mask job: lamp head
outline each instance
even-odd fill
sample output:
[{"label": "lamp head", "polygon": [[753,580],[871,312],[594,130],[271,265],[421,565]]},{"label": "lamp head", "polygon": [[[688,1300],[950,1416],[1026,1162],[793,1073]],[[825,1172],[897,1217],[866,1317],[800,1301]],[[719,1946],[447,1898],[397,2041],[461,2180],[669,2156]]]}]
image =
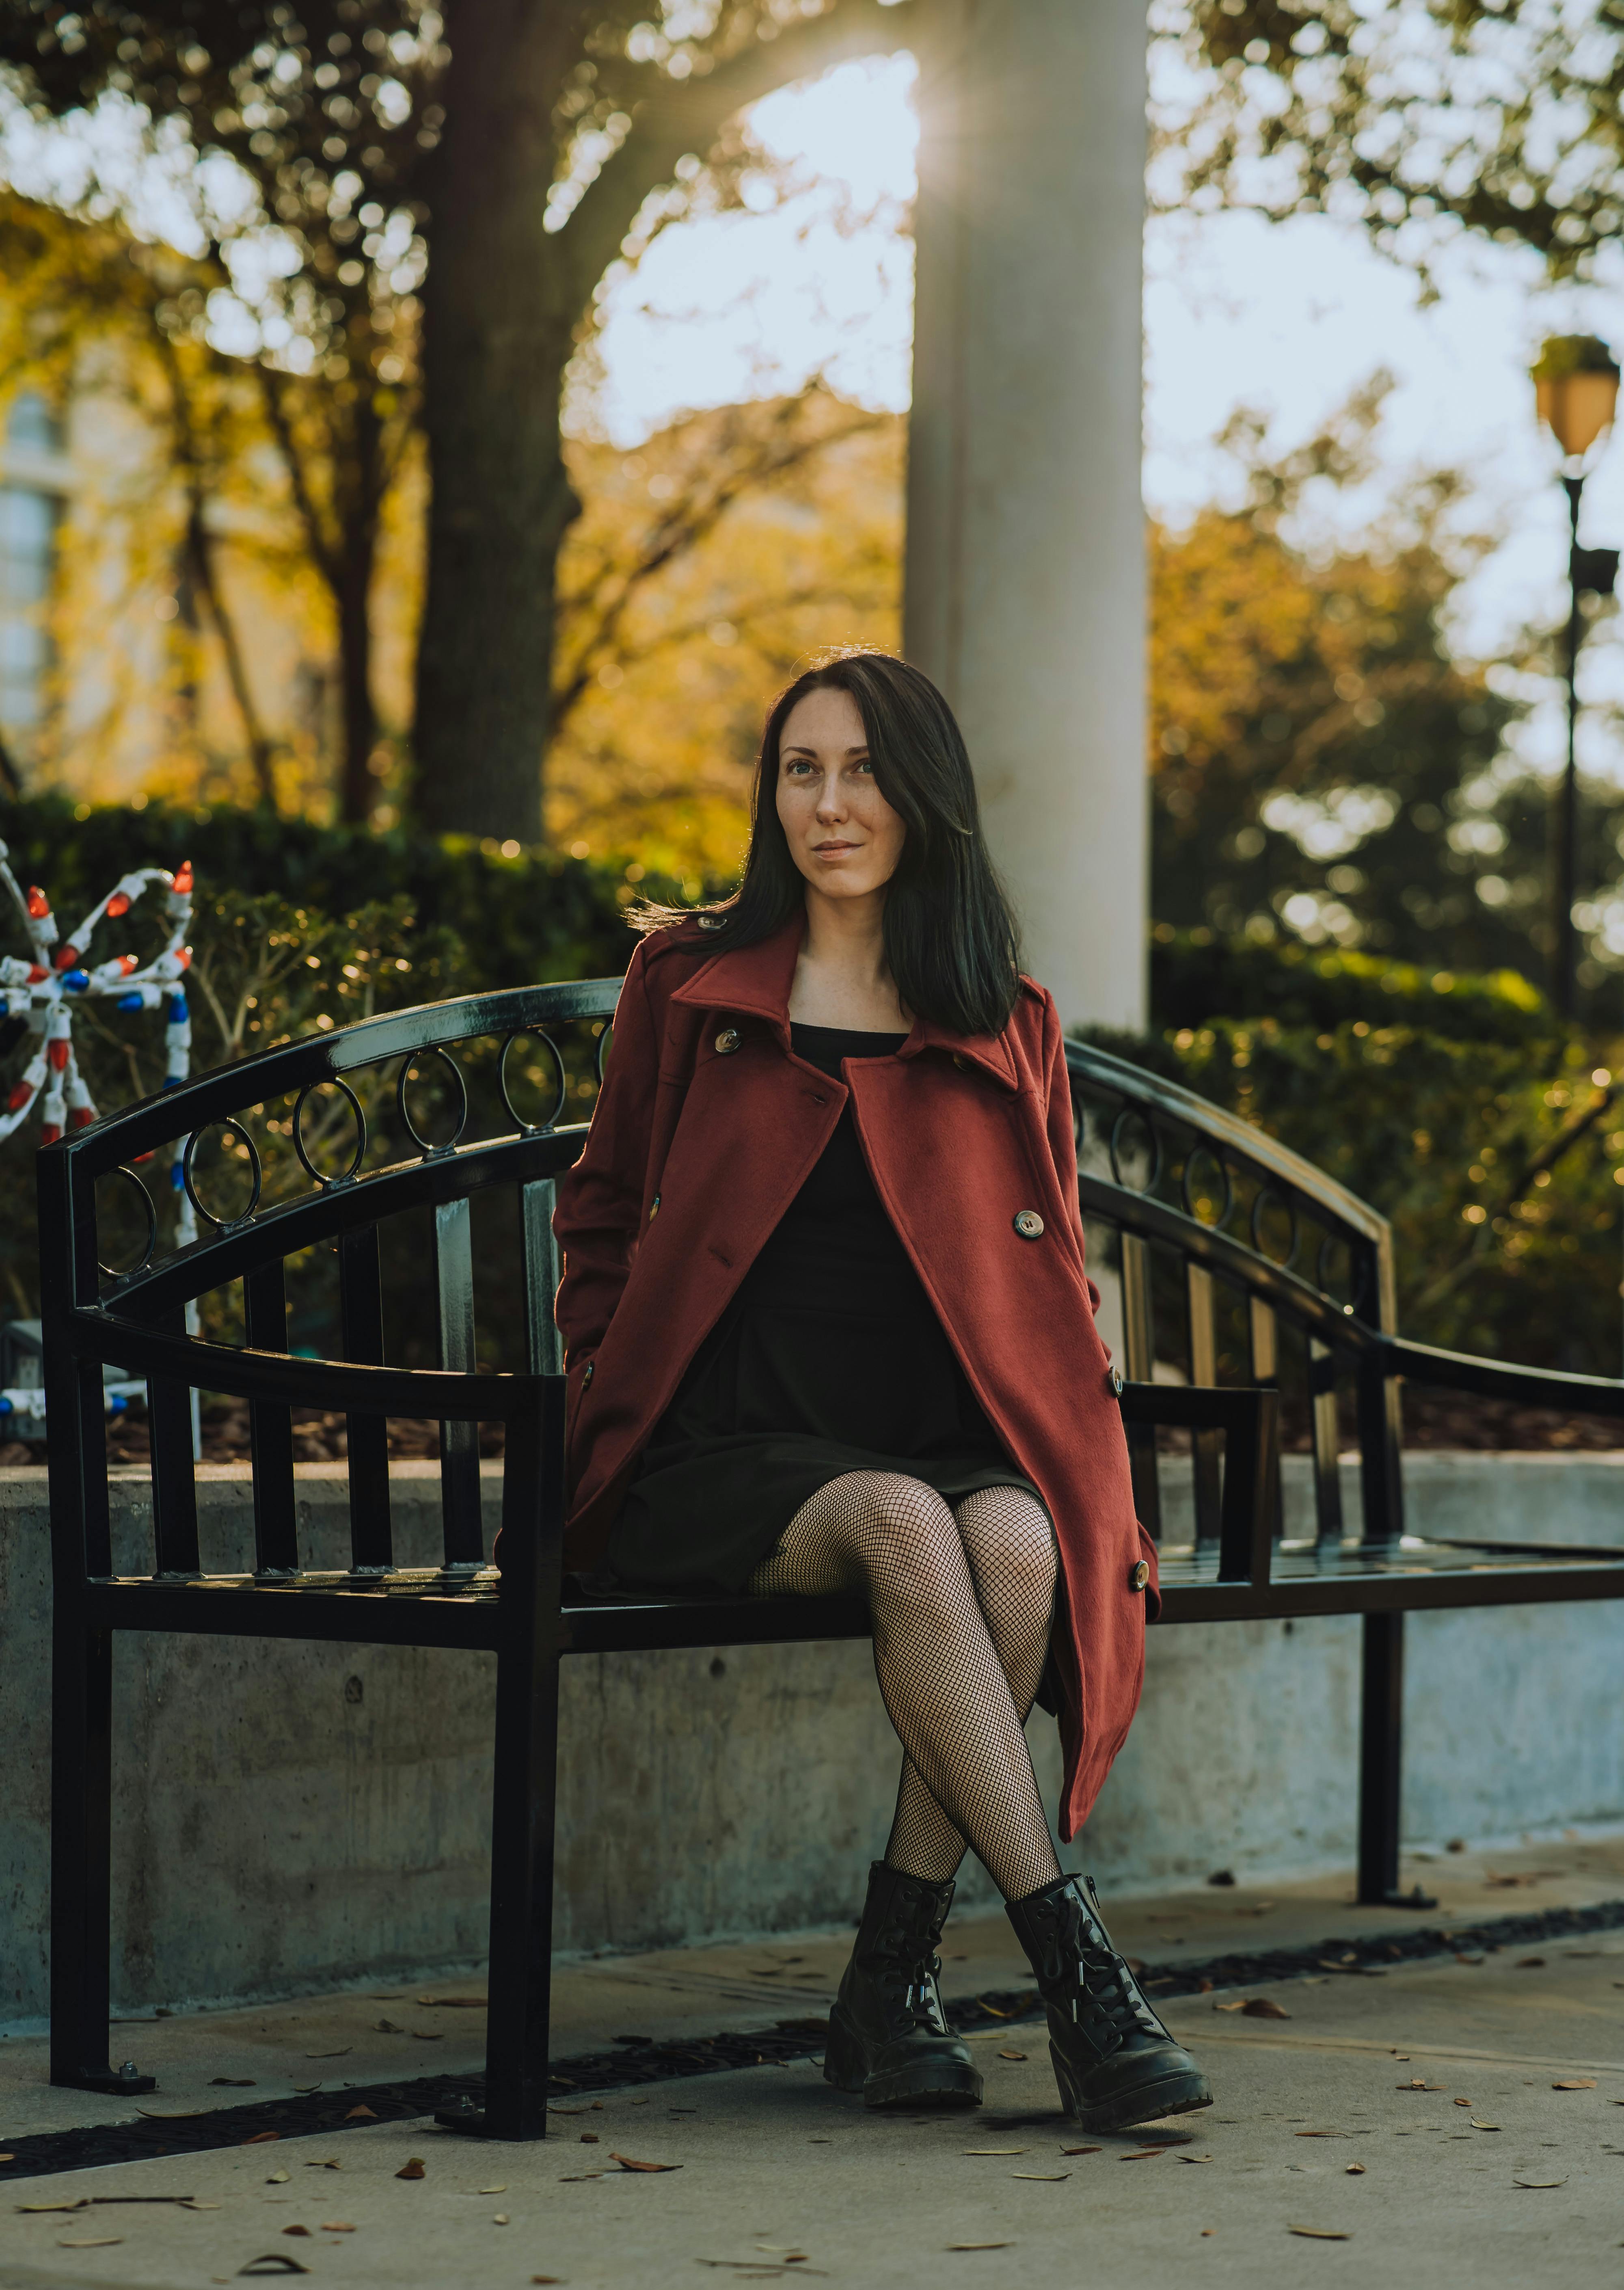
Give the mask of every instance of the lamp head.
[{"label": "lamp head", "polygon": [[1580,335],[1548,338],[1532,373],[1538,417],[1548,426],[1567,459],[1579,460],[1613,422],[1621,371],[1606,345],[1596,337]]}]

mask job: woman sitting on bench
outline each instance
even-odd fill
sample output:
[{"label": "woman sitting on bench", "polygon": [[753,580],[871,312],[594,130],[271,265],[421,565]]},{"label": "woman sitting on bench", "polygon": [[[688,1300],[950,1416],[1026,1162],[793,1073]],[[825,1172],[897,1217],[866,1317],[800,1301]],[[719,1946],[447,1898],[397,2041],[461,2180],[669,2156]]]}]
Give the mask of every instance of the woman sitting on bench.
[{"label": "woman sitting on bench", "polygon": [[1019,973],[1014,925],[982,841],[973,777],[956,720],[935,686],[898,658],[867,651],[833,657],[794,682],[768,714],[755,788],[751,845],[739,892],[705,911],[644,909],[587,1147],[559,1188],[556,1228],[565,1255],[556,1316],[567,1346],[572,1489],[568,1561],[630,1589],[776,1597],[860,1593],[870,1608],[878,1685],[904,1752],[896,1814],[831,2018],[825,2076],[873,2106],[977,2103],[981,2078],[942,2014],[936,1950],[967,1846],[999,1887],[1045,2001],[1062,2103],[1084,2128],[1106,2130],[1211,2104],[1207,2081],[1156,2018],[1104,1928],[1092,1886],[1060,1871],[1023,1730],[1042,1685],[1060,1714],[1067,1760],[1061,1835],[1076,1834],[1126,1734],[1138,1699],[1156,1551],[1136,1525],[1116,1376],[1095,1326],[1077,1195],[1072,1109],[1058,1016],[1047,990]]}]

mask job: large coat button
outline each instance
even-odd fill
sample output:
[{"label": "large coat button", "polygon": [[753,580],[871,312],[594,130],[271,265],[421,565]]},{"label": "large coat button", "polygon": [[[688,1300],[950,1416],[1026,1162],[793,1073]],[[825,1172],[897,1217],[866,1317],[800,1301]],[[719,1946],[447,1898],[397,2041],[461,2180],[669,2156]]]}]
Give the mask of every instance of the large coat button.
[{"label": "large coat button", "polygon": [[1045,1229],[1044,1219],[1036,1211],[1023,1210],[1016,1213],[1012,1221],[1015,1232],[1023,1239],[1033,1241],[1042,1237]]},{"label": "large coat button", "polygon": [[737,1028],[728,1027],[718,1033],[715,1039],[715,1050],[720,1055],[728,1055],[737,1051],[741,1045],[742,1037]]},{"label": "large coat button", "polygon": [[660,1196],[657,1193],[653,1197],[648,1212],[649,1219],[651,1222],[658,1213],[660,1206]]},{"label": "large coat button", "polygon": [[1132,1587],[1138,1591],[1142,1591],[1148,1587],[1150,1578],[1150,1568],[1148,1563],[1141,1558],[1133,1566],[1131,1575]]},{"label": "large coat button", "polygon": [[1120,1399],[1125,1385],[1125,1379],[1120,1368],[1114,1364],[1109,1370],[1109,1379],[1110,1388],[1114,1396]]},{"label": "large coat button", "polygon": [[582,1387],[583,1390],[591,1381],[595,1373],[595,1361],[588,1361],[585,1365],[582,1375]]}]

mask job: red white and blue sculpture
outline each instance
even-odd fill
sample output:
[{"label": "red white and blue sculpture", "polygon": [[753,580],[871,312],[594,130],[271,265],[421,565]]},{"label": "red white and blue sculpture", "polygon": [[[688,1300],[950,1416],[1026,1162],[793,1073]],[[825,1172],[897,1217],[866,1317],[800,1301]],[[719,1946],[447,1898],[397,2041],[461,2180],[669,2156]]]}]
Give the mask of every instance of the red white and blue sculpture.
[{"label": "red white and blue sculpture", "polygon": [[[9,862],[8,848],[0,841],[0,888],[14,905],[28,940],[28,957],[0,957],[0,1016],[38,1044],[0,1110],[0,1143],[19,1131],[38,1107],[38,1142],[47,1144],[97,1118],[97,1110],[79,1069],[72,1037],[76,1008],[85,1001],[108,1003],[119,1013],[164,1011],[165,1089],[188,1078],[192,1030],[185,983],[192,951],[185,942],[192,917],[193,874],[189,861],[174,871],[148,867],[126,873],[62,943],[48,896],[38,885],[23,891]],[[154,885],[162,886],[166,932],[162,951],[146,962],[127,952],[92,965],[87,959],[98,927],[123,917]],[[44,1435],[44,1393],[21,1384],[0,1391],[0,1438]],[[176,1197],[175,1245],[184,1246],[196,1238],[196,1215],[184,1187],[182,1149],[178,1143],[171,1151],[168,1180]],[[117,1382],[106,1387],[109,1411],[120,1413],[144,1385]],[[13,1333],[37,1349],[35,1323],[13,1323]],[[9,1359],[13,1374],[22,1363]]]}]

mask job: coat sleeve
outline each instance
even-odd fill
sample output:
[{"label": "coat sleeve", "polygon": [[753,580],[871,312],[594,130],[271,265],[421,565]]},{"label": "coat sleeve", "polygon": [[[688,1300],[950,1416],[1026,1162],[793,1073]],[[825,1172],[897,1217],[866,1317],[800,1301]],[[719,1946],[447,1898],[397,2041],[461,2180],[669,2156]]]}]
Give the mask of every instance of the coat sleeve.
[{"label": "coat sleeve", "polygon": [[[1085,1241],[1078,1191],[1074,1109],[1060,1023],[1053,998],[1044,991],[1044,1059],[1046,1079],[1045,1117],[1050,1152],[1068,1208],[1080,1258],[1084,1257]],[[1098,1312],[1100,1294],[1092,1279],[1085,1280],[1092,1306]]]},{"label": "coat sleeve", "polygon": [[628,1277],[639,1235],[658,1080],[660,1044],[648,992],[646,939],[634,950],[616,1011],[611,1050],[583,1152],[571,1169],[557,1181],[554,1230],[564,1254],[564,1270],[554,1309],[569,1368],[576,1367],[601,1344]]}]

